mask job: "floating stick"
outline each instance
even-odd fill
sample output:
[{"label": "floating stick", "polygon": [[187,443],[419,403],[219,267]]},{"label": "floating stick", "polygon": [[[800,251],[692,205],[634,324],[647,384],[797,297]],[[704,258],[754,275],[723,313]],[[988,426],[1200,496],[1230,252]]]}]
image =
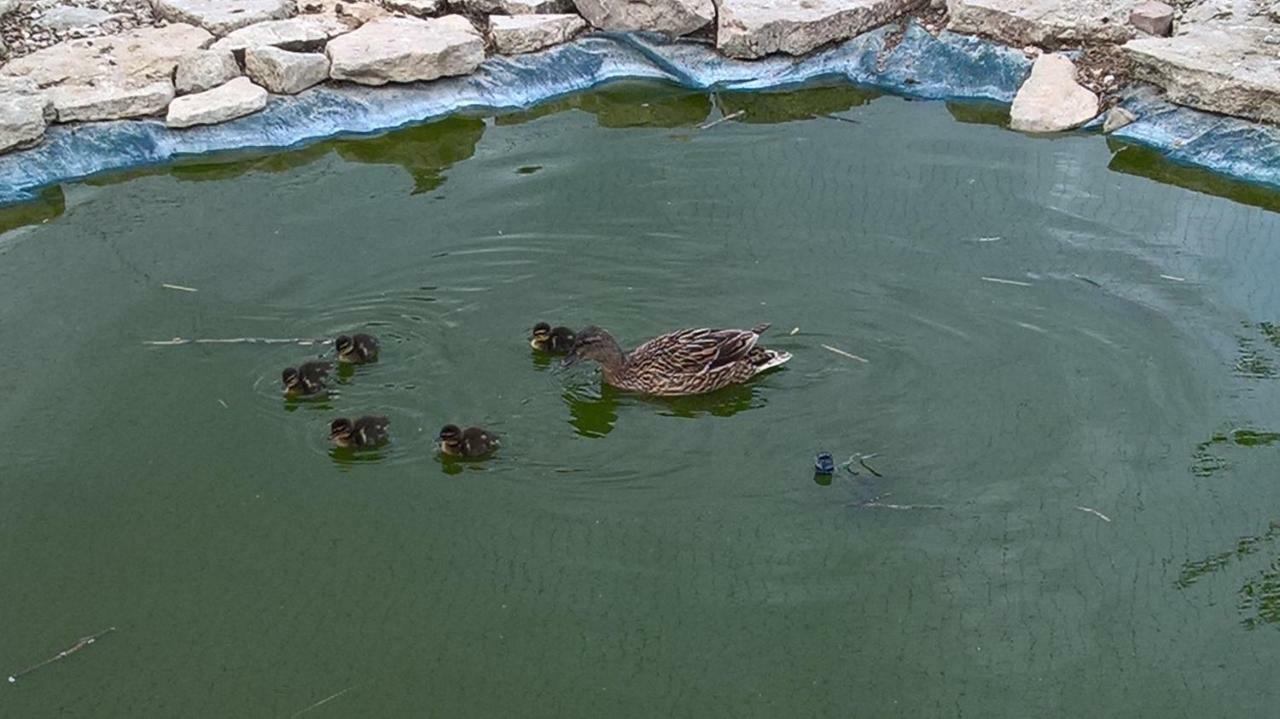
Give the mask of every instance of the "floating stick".
[{"label": "floating stick", "polygon": [[1076,506],[1075,509],[1092,514],[1109,523],[1113,521],[1109,517],[1095,509],[1083,506]]},{"label": "floating stick", "polygon": [[699,125],[697,129],[704,130],[712,128],[720,124],[736,119],[745,115],[747,111],[743,110],[739,110],[711,121],[706,122]]},{"label": "floating stick", "polygon": [[832,352],[851,359],[864,363],[869,363],[869,360],[864,358],[826,344],[821,344],[822,347]]},{"label": "floating stick", "polygon": [[19,678],[64,658],[88,646],[107,634],[116,631],[116,627],[110,627],[95,634],[80,638],[73,646],[35,665],[9,676],[8,680],[11,684],[16,683]]}]

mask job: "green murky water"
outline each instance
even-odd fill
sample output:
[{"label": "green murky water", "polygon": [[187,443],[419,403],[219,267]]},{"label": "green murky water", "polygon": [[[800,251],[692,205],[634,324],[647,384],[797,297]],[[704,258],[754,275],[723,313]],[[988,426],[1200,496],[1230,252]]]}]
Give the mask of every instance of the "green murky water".
[{"label": "green murky water", "polygon": [[[38,203],[0,211],[0,321],[0,427],[0,673],[17,672],[108,626],[117,632],[0,690],[4,717],[839,716],[1265,716],[1276,712],[1280,629],[1280,291],[1280,198],[1090,137],[1031,139],[1003,130],[999,108],[909,102],[841,88],[718,97],[624,84],[513,116],[456,118],[374,139],[337,141],[290,153],[192,164],[50,189]],[[678,326],[775,324],[768,341],[796,355],[784,371],[712,396],[661,402],[601,391],[591,370],[560,372],[527,349],[525,330],[537,320],[606,326],[630,345]],[[146,345],[169,338],[322,338],[355,329],[382,336],[384,361],[344,377],[329,402],[288,405],[278,396],[278,370],[320,351],[299,345]],[[370,411],[391,416],[393,444],[362,462],[331,454],[324,437],[331,416]],[[442,465],[429,441],[444,422],[484,423],[507,439],[499,456],[477,465]],[[815,483],[810,462],[816,450],[877,456],[832,480]],[[741,120],[698,131],[699,122],[740,109]]]}]

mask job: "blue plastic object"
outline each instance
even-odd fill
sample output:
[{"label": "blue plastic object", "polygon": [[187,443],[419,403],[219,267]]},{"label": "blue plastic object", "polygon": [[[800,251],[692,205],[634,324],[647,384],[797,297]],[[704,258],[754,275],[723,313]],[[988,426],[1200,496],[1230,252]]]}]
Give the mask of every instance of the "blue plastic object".
[{"label": "blue plastic object", "polygon": [[822,452],[816,455],[814,464],[815,470],[817,474],[828,475],[833,474],[835,470],[835,464],[832,455],[827,452]]}]

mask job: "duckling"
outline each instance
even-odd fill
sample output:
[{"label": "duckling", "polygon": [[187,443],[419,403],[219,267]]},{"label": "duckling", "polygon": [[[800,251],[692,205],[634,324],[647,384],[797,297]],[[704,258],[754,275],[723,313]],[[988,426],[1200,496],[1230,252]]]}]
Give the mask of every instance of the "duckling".
[{"label": "duckling", "polygon": [[500,446],[499,440],[485,429],[478,427],[470,427],[464,430],[450,423],[442,428],[438,436],[441,451],[447,455],[470,458],[480,457],[490,454]]},{"label": "duckling", "polygon": [[539,322],[533,327],[531,336],[530,345],[537,350],[554,354],[567,354],[573,348],[575,333],[567,327],[559,326],[552,328],[547,322]]},{"label": "duckling", "polygon": [[331,368],[331,364],[327,362],[306,362],[296,367],[288,367],[282,371],[282,381],[285,394],[290,396],[305,395],[313,395],[321,392],[326,389],[325,383]]},{"label": "duckling", "polygon": [[388,438],[387,430],[389,423],[388,417],[367,415],[353,420],[346,418],[338,418],[333,420],[330,425],[330,441],[338,447],[351,448],[369,448],[385,443]]},{"label": "duckling", "polygon": [[339,362],[361,364],[377,361],[379,346],[376,338],[367,334],[356,334],[352,336],[342,335],[335,339],[335,348]]}]

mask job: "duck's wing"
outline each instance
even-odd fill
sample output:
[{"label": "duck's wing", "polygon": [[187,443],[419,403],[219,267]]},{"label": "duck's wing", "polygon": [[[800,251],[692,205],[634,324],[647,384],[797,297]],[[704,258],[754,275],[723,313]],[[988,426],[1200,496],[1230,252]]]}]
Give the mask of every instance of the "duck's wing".
[{"label": "duck's wing", "polygon": [[697,374],[707,372],[745,359],[756,345],[760,335],[753,330],[696,328],[681,330],[654,338],[634,350],[629,357],[629,363],[652,367],[668,374]]}]

